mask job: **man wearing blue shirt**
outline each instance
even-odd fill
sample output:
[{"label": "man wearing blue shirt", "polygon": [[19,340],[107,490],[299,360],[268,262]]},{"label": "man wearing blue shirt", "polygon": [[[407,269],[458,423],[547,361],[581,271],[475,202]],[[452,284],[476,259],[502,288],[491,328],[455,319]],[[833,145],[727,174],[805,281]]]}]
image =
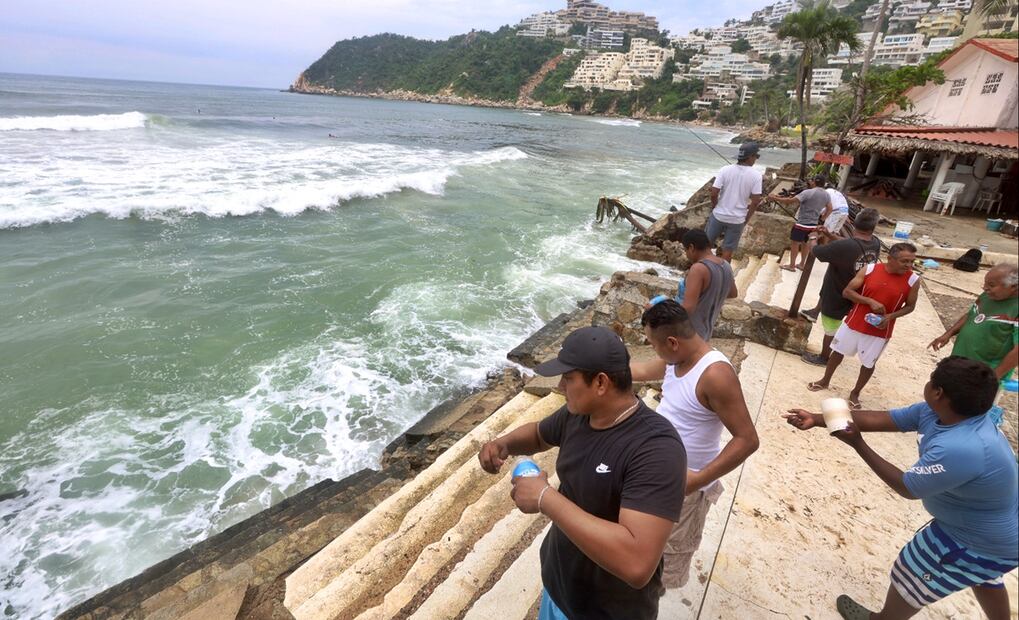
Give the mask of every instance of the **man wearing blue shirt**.
[{"label": "man wearing blue shirt", "polygon": [[[991,408],[998,387],[993,369],[981,362],[954,356],[941,360],[924,389],[924,402],[891,411],[853,411],[853,422],[847,430],[834,433],[839,439],[852,446],[882,481],[906,499],[920,499],[933,519],[902,549],[891,570],[891,581],[883,610],[873,613],[844,594],[837,598],[837,609],[846,620],[904,619],[912,617],[924,607],[964,588],[970,588],[990,620],[1009,619],[1009,601],[1001,578],[1019,565],[1019,477],[1015,456],[1008,443],[984,412]],[[920,459],[905,472],[883,459],[864,441],[861,431],[917,432]],[[790,424],[802,430],[825,425],[822,415],[795,408],[785,416]]]}]

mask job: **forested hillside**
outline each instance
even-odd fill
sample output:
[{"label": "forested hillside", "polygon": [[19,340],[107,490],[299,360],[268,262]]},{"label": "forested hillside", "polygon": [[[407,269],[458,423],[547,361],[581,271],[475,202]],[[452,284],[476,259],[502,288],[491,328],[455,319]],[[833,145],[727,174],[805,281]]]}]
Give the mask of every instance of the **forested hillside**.
[{"label": "forested hillside", "polygon": [[477,32],[456,36],[444,41],[428,41],[392,34],[384,34],[339,41],[304,72],[304,78],[315,85],[338,90],[369,93],[380,91],[405,90],[426,94],[434,94],[447,90],[456,95],[502,101],[515,101],[522,84],[548,60],[562,51],[562,41],[517,37],[508,26],[493,33]]}]

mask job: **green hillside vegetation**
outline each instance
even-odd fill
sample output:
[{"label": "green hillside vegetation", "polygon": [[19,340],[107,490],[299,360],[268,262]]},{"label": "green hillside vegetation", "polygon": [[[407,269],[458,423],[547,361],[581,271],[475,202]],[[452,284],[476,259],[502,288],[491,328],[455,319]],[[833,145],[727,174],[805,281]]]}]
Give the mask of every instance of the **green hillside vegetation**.
[{"label": "green hillside vegetation", "polygon": [[571,77],[585,55],[578,53],[561,61],[545,78],[535,89],[531,98],[548,106],[554,106],[566,103],[570,93],[564,89],[564,84]]},{"label": "green hillside vegetation", "polygon": [[481,31],[453,37],[444,41],[428,41],[392,34],[384,34],[339,41],[305,71],[304,76],[315,84],[340,90],[369,93],[402,89],[425,94],[435,94],[448,87],[457,95],[501,101],[515,101],[522,84],[546,62],[562,51],[562,41],[516,37],[512,28],[506,26],[493,33]]}]

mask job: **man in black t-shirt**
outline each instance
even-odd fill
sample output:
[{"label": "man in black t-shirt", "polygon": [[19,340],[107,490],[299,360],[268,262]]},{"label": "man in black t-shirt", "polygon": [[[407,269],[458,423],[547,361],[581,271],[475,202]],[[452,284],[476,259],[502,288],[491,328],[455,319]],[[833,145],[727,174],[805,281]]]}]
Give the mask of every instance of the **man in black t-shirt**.
[{"label": "man in black t-shirt", "polygon": [[872,234],[881,217],[876,209],[867,208],[860,211],[855,219],[853,236],[814,247],[812,252],[817,260],[829,264],[821,287],[819,307],[799,313],[812,321],[820,318],[824,332],[823,347],[820,354],[805,352],[802,356],[803,360],[814,365],[826,366],[831,351],[830,346],[836,332],[843,319],[853,306],[852,302],[843,296],[843,292],[855,275],[866,265],[878,262],[881,248],[880,241]]},{"label": "man in black t-shirt", "polygon": [[484,445],[478,455],[484,470],[495,474],[510,455],[529,455],[559,446],[556,468],[561,484],[558,491],[549,485],[544,471],[540,476],[514,479],[511,497],[524,513],[544,513],[553,524],[540,549],[543,590],[540,618],[562,616],[572,619],[646,620],[656,619],[661,588],[662,556],[667,539],[682,510],[687,469],[685,448],[671,424],[637,399],[633,392],[627,348],[615,333],[603,327],[586,327],[569,334],[557,358],[541,364],[534,370],[544,376],[562,375],[559,386],[567,398],[565,406],[539,423],[526,424]]}]

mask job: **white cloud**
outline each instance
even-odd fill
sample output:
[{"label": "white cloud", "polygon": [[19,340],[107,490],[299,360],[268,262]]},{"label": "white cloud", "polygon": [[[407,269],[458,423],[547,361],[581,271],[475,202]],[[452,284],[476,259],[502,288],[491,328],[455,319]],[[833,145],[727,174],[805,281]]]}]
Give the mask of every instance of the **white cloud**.
[{"label": "white cloud", "polygon": [[[0,32],[4,52],[0,57],[0,71],[283,87],[339,39],[388,32],[439,40],[474,28],[492,30],[538,11],[565,7],[565,0],[338,0],[301,0],[291,3],[252,0],[247,2],[203,0],[148,1],[126,0],[58,0],[41,7],[39,0],[6,2]],[[746,15],[763,4],[744,0],[718,0],[709,4],[696,1],[607,0],[613,9],[640,10],[660,18],[662,26],[678,33],[699,26],[719,24],[729,16]]]}]

